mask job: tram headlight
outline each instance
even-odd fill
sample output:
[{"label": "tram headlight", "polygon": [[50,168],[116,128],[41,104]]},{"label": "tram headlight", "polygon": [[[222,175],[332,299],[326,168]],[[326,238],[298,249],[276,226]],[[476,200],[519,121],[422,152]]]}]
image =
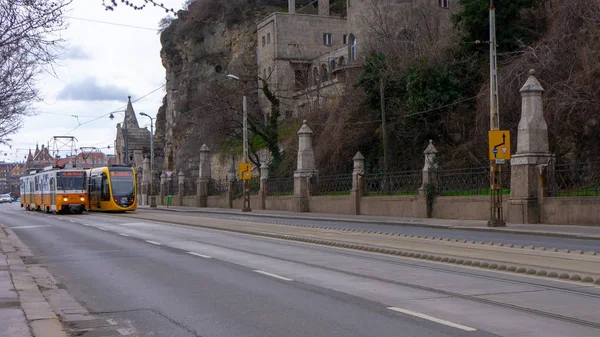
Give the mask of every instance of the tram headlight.
[{"label": "tram headlight", "polygon": [[63,199],[64,202],[67,202],[68,200],[67,196],[66,198],[65,196]]},{"label": "tram headlight", "polygon": [[80,201],[84,202],[85,200],[85,198],[84,197],[80,197]]}]

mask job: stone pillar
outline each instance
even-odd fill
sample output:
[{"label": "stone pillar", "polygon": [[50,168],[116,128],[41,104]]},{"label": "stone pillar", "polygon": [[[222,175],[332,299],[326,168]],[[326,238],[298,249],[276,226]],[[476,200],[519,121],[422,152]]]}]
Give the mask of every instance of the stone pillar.
[{"label": "stone pillar", "polygon": [[437,155],[438,151],[434,146],[432,140],[429,140],[429,146],[425,149],[424,154],[425,159],[424,164],[422,171],[422,184],[419,190],[419,195],[426,196],[427,192],[427,187],[429,184],[433,184],[436,194],[438,190],[438,180],[437,173],[438,169],[437,160]]},{"label": "stone pillar", "polygon": [[268,193],[268,185],[269,167],[267,163],[266,162],[262,162],[260,169],[260,188],[259,192],[260,204],[260,209],[264,210],[265,208],[266,210],[266,197]]},{"label": "stone pillar", "polygon": [[330,0],[319,0],[318,3],[318,15],[321,16],[330,16]]},{"label": "stone pillar", "polygon": [[166,176],[165,172],[162,172],[160,176],[160,200],[162,205],[166,205],[166,201],[165,198],[167,190],[167,183]]},{"label": "stone pillar", "polygon": [[199,176],[196,183],[197,184],[196,193],[196,205],[199,207],[207,207],[208,187],[211,177],[211,157],[210,150],[206,144],[203,144],[200,150],[199,172]]},{"label": "stone pillar", "polygon": [[145,157],[143,161],[142,172],[141,196],[141,201],[142,205],[148,205],[148,192],[150,171],[149,162],[149,158]]},{"label": "stone pillar", "polygon": [[229,208],[233,208],[234,182],[235,184],[236,176],[236,172],[233,160],[230,168],[227,172],[227,182],[228,186],[227,193],[228,204]]},{"label": "stone pillar", "polygon": [[548,127],[543,115],[542,95],[544,90],[535,76],[535,70],[531,69],[529,73],[529,78],[520,90],[522,98],[521,117],[518,127],[517,150],[511,159],[511,189],[508,208],[508,221],[514,223],[537,223],[541,222],[540,191],[540,176],[541,168],[553,162],[553,154],[549,152]]},{"label": "stone pillar", "polygon": [[314,151],[312,145],[312,140],[313,132],[308,126],[305,119],[301,128],[297,133],[299,137],[299,141],[297,161],[297,169],[294,173],[294,195],[297,199],[296,204],[296,210],[300,212],[309,212],[308,202],[310,194],[312,182],[318,179],[318,172],[315,168],[315,164]]},{"label": "stone pillar", "polygon": [[[429,144],[424,153],[424,166],[422,170],[422,184],[418,192],[418,213],[420,217],[432,218],[433,205],[435,197],[438,193],[438,175],[437,150],[434,146],[432,140],[429,140]],[[433,187],[432,191],[427,189]]]},{"label": "stone pillar", "polygon": [[288,13],[291,14],[295,14],[295,0],[288,0]]},{"label": "stone pillar", "polygon": [[352,181],[351,200],[352,204],[351,206],[355,213],[353,214],[360,215],[360,200],[364,193],[364,174],[365,160],[363,155],[358,151],[353,158],[354,167],[352,175]]},{"label": "stone pillar", "polygon": [[185,183],[185,175],[182,169],[179,173],[178,176],[178,204],[179,206],[183,206],[184,191]]}]

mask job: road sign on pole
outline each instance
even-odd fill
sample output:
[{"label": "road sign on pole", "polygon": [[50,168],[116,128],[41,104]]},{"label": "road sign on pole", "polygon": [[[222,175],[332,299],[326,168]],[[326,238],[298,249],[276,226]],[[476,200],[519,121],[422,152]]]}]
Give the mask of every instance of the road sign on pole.
[{"label": "road sign on pole", "polygon": [[504,160],[510,160],[511,156],[510,137],[510,131],[504,130],[490,130],[488,132],[489,140],[488,144],[489,150],[489,159],[496,162]]},{"label": "road sign on pole", "polygon": [[239,167],[238,176],[240,180],[250,180],[252,177],[252,167],[251,163],[243,162],[239,164]]}]

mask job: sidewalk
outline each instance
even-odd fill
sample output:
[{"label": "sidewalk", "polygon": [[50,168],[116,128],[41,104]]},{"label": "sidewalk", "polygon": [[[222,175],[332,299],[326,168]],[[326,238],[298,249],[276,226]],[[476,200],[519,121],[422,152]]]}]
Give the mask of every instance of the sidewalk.
[{"label": "sidewalk", "polygon": [[4,228],[0,225],[0,337],[66,337],[60,322],[41,293],[33,278],[18,254]]},{"label": "sidewalk", "polygon": [[336,221],[380,225],[388,225],[422,227],[462,230],[497,232],[513,234],[549,236],[581,239],[600,240],[600,227],[590,226],[557,225],[535,224],[508,224],[504,227],[497,227],[493,228],[487,227],[487,221],[481,220],[457,220],[439,219],[405,218],[382,216],[374,216],[316,213],[301,213],[285,211],[261,210],[253,210],[249,212],[243,212],[239,209],[187,207],[179,206],[160,206],[153,208],[146,206],[138,206],[138,210],[147,211],[152,210],[189,213],[219,214],[245,216],[320,221]]}]

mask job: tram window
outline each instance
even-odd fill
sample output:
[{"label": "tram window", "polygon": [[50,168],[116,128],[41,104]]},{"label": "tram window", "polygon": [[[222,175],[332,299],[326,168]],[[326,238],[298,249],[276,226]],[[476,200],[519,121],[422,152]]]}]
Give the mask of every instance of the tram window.
[{"label": "tram window", "polygon": [[104,201],[110,201],[110,197],[109,188],[107,177],[103,175],[102,177],[101,196],[101,200]]}]

